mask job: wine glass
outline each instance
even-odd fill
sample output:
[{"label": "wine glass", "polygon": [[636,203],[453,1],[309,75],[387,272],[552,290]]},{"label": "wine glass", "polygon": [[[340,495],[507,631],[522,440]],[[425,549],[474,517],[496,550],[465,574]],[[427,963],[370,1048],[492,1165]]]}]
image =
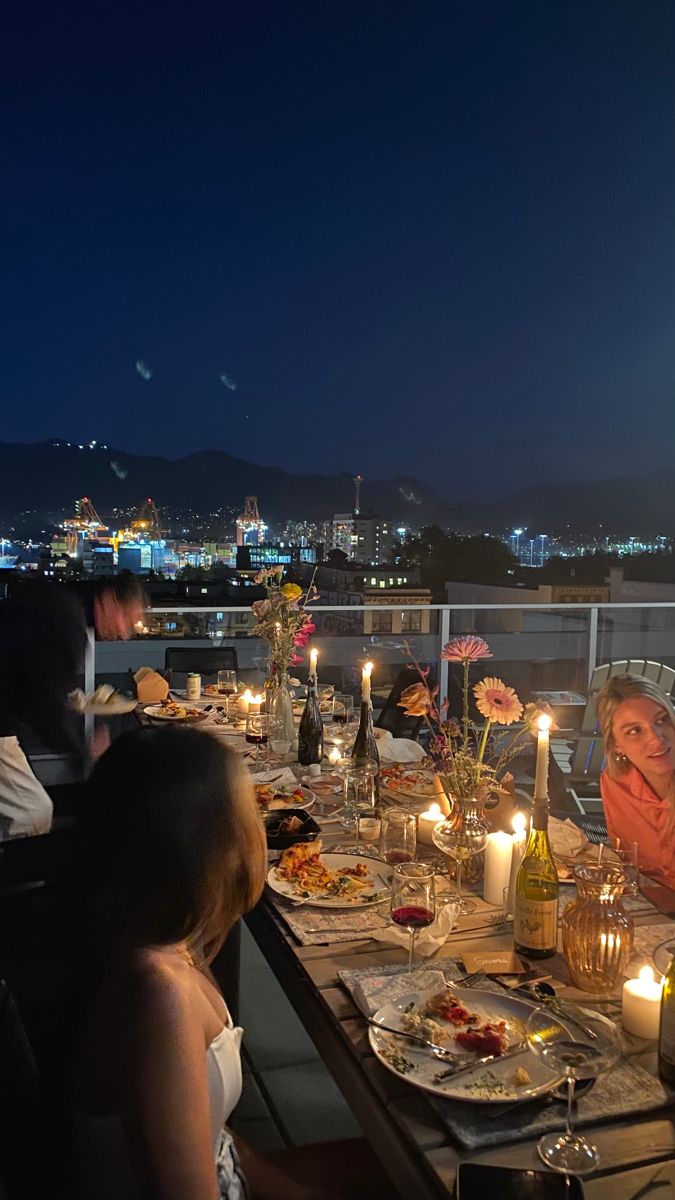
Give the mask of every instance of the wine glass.
[{"label": "wine glass", "polygon": [[333,848],[336,852],[372,856],[372,850],[361,847],[359,833],[359,822],[361,817],[374,817],[375,796],[373,780],[377,770],[376,764],[370,762],[359,764],[350,759],[341,763],[340,772],[343,776],[344,802],[342,824],[349,828],[354,827],[355,833],[355,844],[345,845],[341,844]]},{"label": "wine glass", "polygon": [[288,755],[291,749],[292,744],[287,732],[284,721],[280,718],[269,715],[268,726],[269,746],[275,757],[281,759]]},{"label": "wine glass", "polygon": [[417,819],[415,815],[398,809],[390,809],[383,815],[382,824],[382,853],[386,862],[392,865],[413,861],[415,857],[417,833]]},{"label": "wine glass", "polygon": [[408,972],[412,972],[415,939],[417,930],[431,925],[435,917],[435,899],[434,870],[432,865],[419,862],[403,862],[394,867],[391,883],[390,911],[392,919],[397,925],[407,928],[410,936],[408,960]]},{"label": "wine glass", "polygon": [[446,819],[434,827],[432,834],[433,843],[457,863],[456,886],[460,914],[469,914],[475,912],[476,906],[473,901],[462,897],[461,890],[463,864],[476,854],[484,850],[487,844],[489,828],[483,817],[479,803],[475,798],[453,798],[453,809]]},{"label": "wine glass", "polygon": [[354,715],[354,701],[353,696],[343,693],[335,693],[333,697],[333,721],[337,724],[343,727],[348,727],[352,722]]},{"label": "wine glass", "polygon": [[237,695],[237,676],[235,670],[227,669],[225,670],[219,670],[217,674],[217,686],[218,694],[226,697],[226,716],[229,721],[229,709],[230,697]]},{"label": "wine glass", "polygon": [[269,735],[269,716],[265,713],[252,713],[248,712],[246,719],[246,725],[245,738],[246,742],[256,746],[256,753],[253,766],[257,766],[259,761],[260,751],[261,746],[267,746]]},{"label": "wine glass", "polygon": [[639,876],[639,846],[637,842],[623,838],[615,837],[610,841],[611,848],[626,877],[626,884],[624,888],[624,894],[637,896],[638,892]]},{"label": "wine glass", "polygon": [[573,1131],[573,1105],[575,1081],[595,1077],[615,1065],[621,1054],[621,1035],[619,1029],[609,1018],[587,1008],[578,1008],[578,1025],[573,1015],[557,1017],[545,1006],[536,1009],[530,1016],[527,1026],[527,1038],[529,1047],[556,1075],[563,1071],[567,1081],[567,1106],[565,1132],[546,1134],[538,1141],[538,1151],[541,1158],[550,1168],[561,1172],[584,1175],[596,1170],[600,1162],[598,1149],[584,1137]]}]

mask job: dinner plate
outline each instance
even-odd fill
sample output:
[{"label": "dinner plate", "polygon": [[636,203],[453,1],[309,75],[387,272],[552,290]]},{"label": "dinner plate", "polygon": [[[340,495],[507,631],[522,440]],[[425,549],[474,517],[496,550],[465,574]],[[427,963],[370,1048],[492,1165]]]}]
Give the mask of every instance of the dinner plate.
[{"label": "dinner plate", "polygon": [[312,897],[307,899],[296,891],[293,884],[277,876],[276,868],[272,866],[267,877],[267,883],[274,892],[288,899],[300,901],[311,907],[336,908],[361,908],[380,903],[390,897],[390,888],[381,874],[384,865],[381,860],[368,858],[362,855],[355,855],[325,852],[321,854],[321,861],[332,871],[365,863],[368,867],[373,883],[372,887],[359,892],[351,899],[336,897]]},{"label": "dinner plate", "polygon": [[[144,708],[144,714],[154,720],[164,721],[176,723],[197,723],[208,720],[208,714],[203,712],[193,716],[176,716],[162,709],[161,705],[155,705]],[[185,707],[193,707],[191,703]]]},{"label": "dinner plate", "polygon": [[[441,1081],[435,1078],[449,1066],[426,1048],[412,1040],[381,1031],[370,1025],[369,1038],[374,1054],[387,1069],[421,1089],[439,1096],[468,1102],[497,1104],[545,1094],[562,1082],[565,1073],[550,1071],[540,1058],[526,1048],[519,1054],[476,1067],[475,1071]],[[527,1021],[535,1006],[507,994],[501,995],[485,990],[459,987],[456,993],[462,1005],[478,1015],[481,1026],[485,1021],[506,1021],[510,1048],[525,1040]],[[375,1013],[373,1021],[400,1028],[402,1012],[410,1003],[422,1008],[436,990],[432,988],[421,992],[412,992],[400,998],[396,1004],[387,1004]],[[457,1046],[454,1039],[442,1043],[467,1062],[467,1067],[480,1055]],[[515,1075],[517,1067],[524,1067],[530,1079],[529,1085],[517,1086]],[[452,1030],[456,1028],[438,1018],[434,1018],[442,1026]]]},{"label": "dinner plate", "polygon": [[109,716],[128,714],[136,708],[138,701],[134,698],[116,692],[111,694],[109,699],[105,701],[96,700],[96,693],[85,694],[79,688],[69,694],[70,707],[76,712],[82,715]]},{"label": "dinner plate", "polygon": [[[287,797],[288,803],[283,806],[285,808],[302,808],[306,810],[310,809],[315,803],[316,799],[315,793],[305,786],[299,785]],[[270,812],[278,812],[284,810],[281,808],[262,808],[261,811],[266,814]],[[264,780],[254,784],[257,790],[257,786],[264,787],[269,786],[274,788],[274,783],[266,784]],[[302,801],[300,801],[294,793],[298,791],[302,793]],[[287,786],[282,784],[279,789],[282,790]]]},{"label": "dinner plate", "polygon": [[667,973],[671,960],[675,954],[675,934],[656,945],[653,952],[653,961],[657,971],[661,976]]}]

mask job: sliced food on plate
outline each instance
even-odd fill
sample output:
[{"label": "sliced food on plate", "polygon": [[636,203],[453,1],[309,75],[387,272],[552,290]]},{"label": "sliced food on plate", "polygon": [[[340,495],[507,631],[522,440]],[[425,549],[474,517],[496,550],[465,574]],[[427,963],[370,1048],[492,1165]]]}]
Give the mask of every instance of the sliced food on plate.
[{"label": "sliced food on plate", "polygon": [[306,808],[310,807],[314,799],[312,792],[308,789],[298,785],[294,787],[289,785],[281,786],[263,782],[255,785],[256,800],[260,809],[265,812],[288,808]]},{"label": "sliced food on plate", "polygon": [[144,711],[146,715],[156,720],[192,722],[207,720],[209,715],[201,709],[173,700],[168,699],[162,701],[158,704],[146,707]]},{"label": "sliced food on plate", "polygon": [[410,795],[429,797],[434,796],[434,775],[431,768],[406,766],[402,764],[395,764],[381,768],[381,785],[387,788],[391,792]]}]

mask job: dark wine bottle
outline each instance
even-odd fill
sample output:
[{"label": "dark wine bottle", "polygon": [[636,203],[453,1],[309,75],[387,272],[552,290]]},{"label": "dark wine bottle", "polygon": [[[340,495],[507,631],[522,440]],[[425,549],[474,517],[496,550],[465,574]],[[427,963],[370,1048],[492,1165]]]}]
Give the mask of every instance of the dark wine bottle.
[{"label": "dark wine bottle", "polygon": [[675,956],[671,961],[665,976],[661,1002],[660,1025],[658,1048],[658,1068],[660,1077],[670,1083],[675,1085]]},{"label": "dark wine bottle", "polygon": [[374,735],[371,704],[367,701],[362,701],[360,707],[360,721],[351,756],[354,763],[360,765],[372,764],[375,771],[373,779],[374,806],[378,807],[380,798],[379,783],[380,760],[376,740]]},{"label": "dark wine bottle", "polygon": [[307,698],[300,722],[298,736],[298,762],[305,766],[322,762],[323,750],[324,729],[317,694],[316,676],[311,676],[308,681],[307,690]]}]

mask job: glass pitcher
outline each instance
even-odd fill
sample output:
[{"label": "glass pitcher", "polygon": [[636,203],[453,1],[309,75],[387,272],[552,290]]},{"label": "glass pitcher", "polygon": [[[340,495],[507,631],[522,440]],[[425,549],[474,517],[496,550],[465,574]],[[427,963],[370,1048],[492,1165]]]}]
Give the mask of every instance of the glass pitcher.
[{"label": "glass pitcher", "polygon": [[633,946],[634,922],[623,906],[623,894],[626,883],[626,875],[620,868],[610,865],[581,865],[575,869],[574,876],[578,891],[577,896],[565,909],[562,919],[563,950],[573,982],[579,989],[605,996],[615,991],[627,965]]}]

